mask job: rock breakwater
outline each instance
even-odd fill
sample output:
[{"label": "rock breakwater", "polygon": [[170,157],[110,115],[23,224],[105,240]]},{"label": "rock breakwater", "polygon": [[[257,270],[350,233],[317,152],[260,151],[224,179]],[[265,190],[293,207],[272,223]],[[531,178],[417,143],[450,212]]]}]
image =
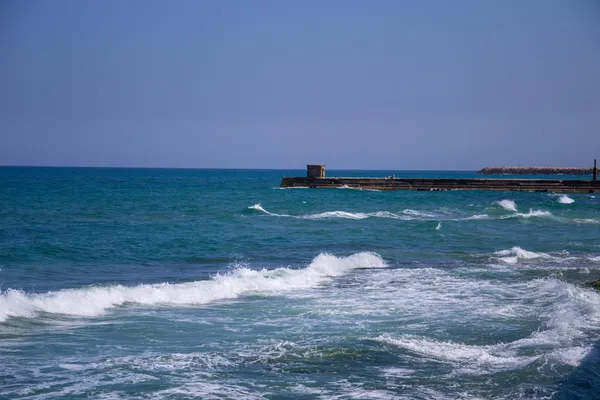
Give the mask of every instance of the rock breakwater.
[{"label": "rock breakwater", "polygon": [[479,174],[493,174],[516,175],[593,175],[593,168],[583,168],[561,167],[486,167],[477,172]]}]

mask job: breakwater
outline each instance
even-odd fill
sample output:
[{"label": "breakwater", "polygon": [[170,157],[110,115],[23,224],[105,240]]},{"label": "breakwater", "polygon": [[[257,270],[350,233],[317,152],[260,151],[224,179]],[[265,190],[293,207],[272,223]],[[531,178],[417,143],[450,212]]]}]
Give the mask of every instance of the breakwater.
[{"label": "breakwater", "polygon": [[600,181],[595,179],[591,180],[570,179],[566,180],[556,179],[496,179],[484,178],[480,179],[452,178],[400,178],[393,176],[382,178],[345,177],[325,177],[325,165],[307,165],[307,177],[284,177],[281,182],[281,188],[346,188],[380,190],[418,190],[425,191],[448,190],[488,190],[561,193],[589,193],[600,192]]},{"label": "breakwater", "polygon": [[593,168],[582,168],[560,167],[486,167],[477,172],[479,174],[526,175],[593,175]]},{"label": "breakwater", "polygon": [[281,184],[281,188],[347,188],[381,190],[420,190],[424,191],[447,190],[490,190],[565,193],[589,193],[600,192],[600,181],[588,180],[557,180],[535,179],[448,179],[410,178],[369,178],[335,177],[316,178],[304,177],[283,177]]}]

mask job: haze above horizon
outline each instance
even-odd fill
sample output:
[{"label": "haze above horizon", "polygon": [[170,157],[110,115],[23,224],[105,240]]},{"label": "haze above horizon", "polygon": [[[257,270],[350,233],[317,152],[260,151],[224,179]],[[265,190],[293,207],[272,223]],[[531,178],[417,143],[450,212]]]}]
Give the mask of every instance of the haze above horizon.
[{"label": "haze above horizon", "polygon": [[303,169],[309,163],[326,163],[328,170],[477,170],[486,166],[537,165],[588,167],[600,154],[600,4],[591,0],[505,1],[329,1],[325,2],[231,1],[74,1],[49,2],[8,0],[0,3],[0,165]]}]

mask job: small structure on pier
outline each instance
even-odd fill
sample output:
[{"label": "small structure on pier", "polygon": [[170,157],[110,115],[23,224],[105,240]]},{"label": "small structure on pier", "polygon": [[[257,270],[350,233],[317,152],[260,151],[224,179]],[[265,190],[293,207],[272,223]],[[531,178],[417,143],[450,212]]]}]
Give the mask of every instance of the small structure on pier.
[{"label": "small structure on pier", "polygon": [[323,164],[310,164],[308,165],[307,166],[307,178],[324,178],[325,176],[325,165]]}]

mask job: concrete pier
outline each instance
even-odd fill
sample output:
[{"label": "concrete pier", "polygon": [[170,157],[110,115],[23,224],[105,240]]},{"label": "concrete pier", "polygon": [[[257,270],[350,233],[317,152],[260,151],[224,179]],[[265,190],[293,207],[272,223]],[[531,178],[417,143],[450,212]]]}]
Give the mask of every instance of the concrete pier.
[{"label": "concrete pier", "polygon": [[476,173],[481,174],[513,175],[593,175],[593,168],[583,168],[561,167],[486,167]]},{"label": "concrete pier", "polygon": [[385,190],[418,190],[427,191],[450,190],[488,190],[563,193],[591,193],[600,192],[600,180],[583,180],[573,179],[567,180],[545,179],[479,179],[427,178],[398,178],[394,177],[384,178],[328,177],[324,177],[324,169],[317,174],[310,170],[306,177],[283,177],[281,184],[281,188],[340,188],[344,187],[362,189]]}]

